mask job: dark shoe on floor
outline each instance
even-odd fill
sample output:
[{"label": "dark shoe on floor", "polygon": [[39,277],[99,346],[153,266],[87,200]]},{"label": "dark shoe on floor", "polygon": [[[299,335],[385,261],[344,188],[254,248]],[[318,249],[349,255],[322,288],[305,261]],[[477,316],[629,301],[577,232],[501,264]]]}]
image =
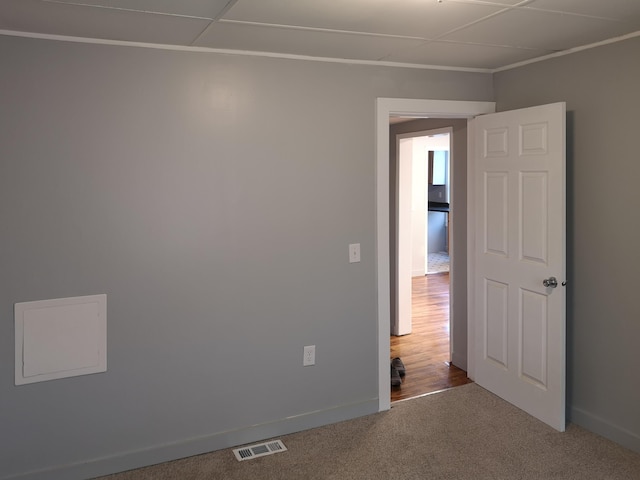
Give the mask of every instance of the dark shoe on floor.
[{"label": "dark shoe on floor", "polygon": [[401,386],[402,382],[400,375],[397,369],[392,365],[391,366],[391,386],[394,387]]},{"label": "dark shoe on floor", "polygon": [[398,372],[400,376],[405,376],[406,372],[405,366],[402,361],[399,357],[395,357],[391,362],[392,367],[395,368]]}]

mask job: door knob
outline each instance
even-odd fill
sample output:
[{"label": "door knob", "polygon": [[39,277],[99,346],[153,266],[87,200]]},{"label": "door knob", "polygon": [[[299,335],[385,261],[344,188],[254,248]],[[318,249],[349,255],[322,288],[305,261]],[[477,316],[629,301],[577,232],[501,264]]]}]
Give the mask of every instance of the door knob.
[{"label": "door knob", "polygon": [[556,288],[558,284],[557,280],[555,277],[551,277],[547,279],[542,280],[544,281],[543,282],[544,287]]}]

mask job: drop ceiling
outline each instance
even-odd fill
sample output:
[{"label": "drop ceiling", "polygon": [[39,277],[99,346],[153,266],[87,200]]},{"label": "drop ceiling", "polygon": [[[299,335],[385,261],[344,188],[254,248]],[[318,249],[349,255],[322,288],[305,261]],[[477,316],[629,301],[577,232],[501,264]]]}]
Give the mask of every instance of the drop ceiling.
[{"label": "drop ceiling", "polygon": [[211,49],[265,55],[276,55],[378,64],[398,64],[411,67],[494,71],[562,52],[640,34],[640,0],[275,0],[0,0],[0,34],[32,36],[50,38],[126,42],[183,48]]}]

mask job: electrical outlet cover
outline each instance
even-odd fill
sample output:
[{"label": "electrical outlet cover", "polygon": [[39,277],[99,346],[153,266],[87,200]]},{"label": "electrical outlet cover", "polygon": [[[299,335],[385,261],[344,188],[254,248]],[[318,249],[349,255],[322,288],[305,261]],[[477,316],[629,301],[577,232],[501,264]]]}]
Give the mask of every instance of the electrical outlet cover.
[{"label": "electrical outlet cover", "polygon": [[312,346],[304,346],[303,362],[303,366],[310,366],[315,365],[315,345],[310,345]]}]

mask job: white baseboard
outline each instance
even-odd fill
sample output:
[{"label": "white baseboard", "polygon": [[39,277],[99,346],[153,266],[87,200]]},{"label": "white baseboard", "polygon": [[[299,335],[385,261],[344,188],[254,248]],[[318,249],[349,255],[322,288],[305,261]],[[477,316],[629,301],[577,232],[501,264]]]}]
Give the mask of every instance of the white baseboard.
[{"label": "white baseboard", "polygon": [[364,401],[340,406],[324,410],[311,412],[257,425],[180,440],[169,444],[155,445],[145,449],[120,453],[69,465],[53,466],[49,469],[22,473],[7,477],[3,480],[82,480],[124,471],[233,447],[339,422],[378,412],[378,397]]},{"label": "white baseboard", "polygon": [[576,407],[570,407],[570,421],[575,424],[615,442],[633,451],[640,453],[640,434],[632,432],[624,428],[614,424],[598,416]]}]

